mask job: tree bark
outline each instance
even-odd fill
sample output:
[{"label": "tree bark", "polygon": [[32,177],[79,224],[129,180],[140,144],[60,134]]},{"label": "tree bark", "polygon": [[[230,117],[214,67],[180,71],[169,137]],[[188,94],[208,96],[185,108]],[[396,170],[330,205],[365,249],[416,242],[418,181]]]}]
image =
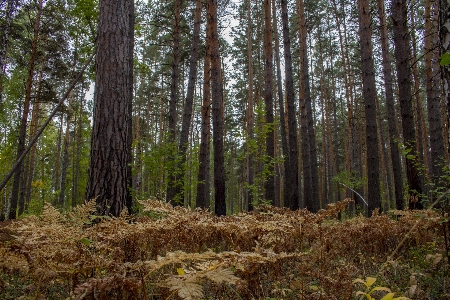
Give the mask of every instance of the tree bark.
[{"label": "tree bark", "polygon": [[406,167],[409,190],[409,209],[420,209],[424,207],[420,201],[420,195],[422,192],[420,180],[417,169],[414,164],[417,158],[417,154],[414,143],[415,139],[415,129],[414,118],[412,108],[411,82],[410,63],[409,36],[407,22],[407,9],[406,0],[392,0],[391,4],[393,27],[396,65],[398,81],[399,97],[402,119],[402,127],[404,143],[405,147],[409,150],[406,160]]},{"label": "tree bark", "polygon": [[273,26],[275,45],[275,58],[277,73],[277,82],[278,104],[279,108],[280,130],[281,137],[282,143],[282,151],[284,158],[283,162],[284,166],[285,173],[284,175],[283,200],[288,199],[289,195],[287,192],[289,190],[288,187],[291,181],[290,176],[293,174],[290,171],[289,148],[286,129],[285,109],[282,80],[281,74],[280,57],[279,48],[280,50],[279,39],[277,22],[276,13],[275,0],[272,0]]},{"label": "tree bark", "polygon": [[[210,114],[211,108],[210,72],[211,66],[211,58],[210,54],[211,50],[211,30],[210,26],[207,26],[206,31],[206,50],[204,62],[204,76],[202,114],[201,136],[201,140],[199,154],[199,165],[198,180],[196,202],[196,207],[207,208],[209,207],[210,191],[210,127],[211,118]],[[209,5],[207,1],[206,5]]]},{"label": "tree bark", "polygon": [[[178,164],[178,170],[183,170],[183,167],[186,162],[187,154],[186,152],[188,147],[190,129],[191,129],[193,105],[195,85],[197,79],[198,61],[198,54],[200,35],[200,30],[202,10],[202,0],[197,0],[194,15],[194,28],[193,33],[191,54],[189,66],[189,75],[187,91],[184,107],[183,116],[182,127],[180,135],[180,139],[178,149],[179,154],[181,158]],[[182,173],[178,181],[180,182],[175,185],[175,194],[180,200],[182,199],[186,200],[184,194],[183,187],[184,189],[184,177]]]},{"label": "tree bark", "polygon": [[289,169],[284,172],[291,172],[291,175],[287,178],[291,180],[286,187],[286,197],[284,202],[284,206],[295,210],[299,208],[299,186],[298,163],[297,125],[295,103],[295,98],[293,76],[291,46],[289,31],[289,22],[287,8],[287,0],[281,0],[281,16],[282,16],[284,56],[285,64],[285,77],[287,108],[288,119],[289,149]]},{"label": "tree bark", "polygon": [[390,150],[394,182],[395,200],[396,209],[401,210],[404,208],[403,177],[400,155],[398,144],[399,136],[397,131],[395,106],[394,102],[393,81],[391,62],[389,48],[388,31],[386,21],[386,16],[384,2],[383,0],[378,0],[378,13],[380,21],[381,44],[382,52],[383,70],[385,94],[389,136]]},{"label": "tree bark", "polygon": [[166,198],[174,205],[182,205],[181,199],[177,197],[176,191],[181,170],[178,170],[176,145],[177,113],[178,94],[179,74],[179,56],[180,34],[180,22],[181,18],[180,14],[181,8],[181,0],[175,0],[174,5],[174,25],[173,30],[172,67],[170,91],[169,110],[169,136],[168,140],[171,144],[173,148],[169,154],[169,158],[171,165],[169,172]]},{"label": "tree bark", "polygon": [[[427,0],[425,4],[425,31],[424,35],[425,43],[425,58],[426,80],[426,91],[429,129],[430,136],[431,178],[437,185],[439,178],[442,174],[442,165],[445,154],[443,130],[441,118],[440,80],[439,52],[438,37],[439,31],[437,27],[438,11],[436,0],[432,5],[430,0]],[[430,12],[433,11],[433,16]]]},{"label": "tree bark", "polygon": [[274,121],[273,104],[273,57],[272,40],[271,5],[271,0],[264,0],[264,51],[265,73],[265,91],[264,98],[266,114],[265,122],[270,126],[268,129],[266,140],[266,152],[268,161],[266,161],[266,166],[268,169],[268,174],[265,183],[265,199],[272,202],[272,204],[275,199],[274,165],[275,150],[274,145],[275,141],[273,125]]},{"label": "tree bark", "polygon": [[208,10],[208,26],[210,26],[211,34],[211,71],[212,109],[213,131],[214,170],[214,188],[215,214],[219,216],[226,215],[225,181],[224,156],[224,130],[223,89],[221,78],[221,65],[219,45],[218,27],[217,6],[218,0],[210,0]]},{"label": "tree bark", "polygon": [[[254,121],[254,112],[253,89],[253,78],[254,74],[253,69],[253,47],[252,30],[251,7],[251,0],[246,0],[248,1],[247,12],[247,48],[248,70],[248,92],[247,115],[247,139],[248,137],[247,146],[247,151],[248,155],[247,160],[247,182],[250,186],[254,184],[254,169],[253,154],[249,145],[254,137],[253,131]],[[249,211],[253,210],[253,194],[252,189],[247,189],[247,210]]]},{"label": "tree bark", "polygon": [[368,182],[368,214],[370,215],[377,208],[381,210],[380,186],[379,175],[380,170],[379,165],[378,138],[376,98],[376,93],[375,76],[373,56],[372,45],[372,34],[370,26],[371,21],[369,0],[358,0],[359,22],[359,30],[361,53],[361,62],[363,91],[363,95],[365,107],[366,129],[367,168]]},{"label": "tree bark", "polygon": [[317,155],[314,122],[312,111],[309,72],[309,61],[307,51],[307,34],[305,10],[303,0],[297,0],[297,9],[299,29],[300,55],[301,80],[300,89],[300,98],[301,116],[302,120],[301,124],[302,136],[302,159],[304,175],[304,202],[306,208],[315,213],[320,209],[318,176]]},{"label": "tree bark", "polygon": [[[34,33],[29,63],[28,74],[26,84],[25,98],[21,120],[18,140],[17,157],[17,161],[25,149],[28,116],[30,108],[31,93],[33,81],[37,47],[39,36],[39,32],[40,20],[42,12],[43,0],[39,0],[38,9],[34,26]],[[14,180],[11,195],[11,209],[9,215],[9,219],[16,219],[16,212],[20,216],[23,212],[24,208],[25,189],[21,189],[19,197],[19,189],[21,185],[20,181],[23,177],[24,167],[21,162],[14,175]],[[18,209],[18,212],[15,211]]]},{"label": "tree bark", "polygon": [[108,215],[119,216],[124,209],[131,211],[131,201],[130,184],[132,173],[129,165],[131,161],[131,103],[132,99],[133,73],[134,17],[134,0],[101,0],[99,7],[98,42],[96,68],[96,85],[94,107],[94,119],[91,140],[91,158],[86,199],[96,199],[98,213]]}]

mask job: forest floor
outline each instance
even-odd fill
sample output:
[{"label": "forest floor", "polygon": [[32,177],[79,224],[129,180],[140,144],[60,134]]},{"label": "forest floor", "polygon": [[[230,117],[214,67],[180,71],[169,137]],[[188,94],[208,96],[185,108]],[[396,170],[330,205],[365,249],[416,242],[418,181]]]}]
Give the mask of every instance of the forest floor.
[{"label": "forest floor", "polygon": [[125,214],[118,218],[94,216],[95,203],[91,202],[68,213],[62,213],[48,204],[40,216],[28,216],[13,222],[0,223],[0,299],[265,299],[406,299],[450,299],[449,265],[445,251],[444,228],[448,223],[437,211],[399,211],[367,218],[360,216],[339,220],[337,215],[345,213],[348,200],[332,205],[314,215],[304,210],[296,211],[266,206],[259,207],[253,212],[217,218],[204,210],[192,210],[153,200],[140,201],[141,213],[135,217]]}]

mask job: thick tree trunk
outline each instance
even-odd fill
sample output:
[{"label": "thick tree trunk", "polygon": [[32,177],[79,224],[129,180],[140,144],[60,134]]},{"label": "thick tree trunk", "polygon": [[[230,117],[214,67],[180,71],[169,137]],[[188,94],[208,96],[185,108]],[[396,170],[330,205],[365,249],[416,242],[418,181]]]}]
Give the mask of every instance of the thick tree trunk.
[{"label": "thick tree trunk", "polygon": [[407,176],[409,188],[409,208],[415,208],[419,209],[424,207],[420,201],[420,195],[422,192],[420,179],[415,164],[415,160],[417,156],[414,143],[415,139],[415,127],[412,107],[411,82],[411,77],[409,61],[410,57],[409,42],[409,36],[407,22],[407,9],[406,0],[392,0],[391,5],[393,25],[396,65],[398,81],[399,97],[402,119],[402,126],[404,143],[409,152],[406,159]]},{"label": "thick tree trunk", "polygon": [[386,22],[386,17],[384,4],[384,0],[378,0],[378,13],[380,21],[381,42],[383,66],[384,86],[385,90],[386,106],[388,125],[389,137],[391,160],[393,173],[395,194],[395,199],[396,209],[400,210],[404,208],[403,176],[399,149],[397,140],[399,139],[396,122],[397,121],[395,110],[393,86],[393,80],[388,37],[388,30]]},{"label": "thick tree trunk", "polygon": [[91,140],[91,158],[86,200],[96,199],[98,213],[101,214],[118,216],[126,207],[131,212],[131,202],[130,183],[132,175],[130,171],[131,155],[131,109],[133,79],[132,74],[133,65],[134,23],[134,0],[100,0],[97,48],[96,75],[96,86],[94,106],[94,121]]},{"label": "thick tree trunk", "polygon": [[[439,0],[439,28],[440,52],[441,56],[445,54],[450,54],[450,0]],[[447,126],[450,126],[450,64],[442,66],[441,71],[442,84],[443,92],[443,97],[446,104],[447,110]],[[450,143],[450,136],[446,137],[447,140],[448,138]],[[450,149],[446,150],[448,151],[450,155]]]},{"label": "thick tree trunk", "polygon": [[[18,140],[17,159],[20,157],[25,149],[28,116],[30,108],[31,95],[36,57],[37,47],[39,35],[39,29],[43,3],[43,0],[40,0],[38,4],[38,9],[34,26],[34,33],[29,63],[28,74],[26,84],[25,98],[21,120]],[[23,188],[20,192],[20,198],[19,195],[20,182],[23,177],[24,166],[21,162],[14,175],[14,180],[11,195],[11,209],[9,215],[9,219],[16,219],[16,210],[17,208],[19,217],[23,213],[24,205],[25,190]]]},{"label": "thick tree trunk", "polygon": [[264,50],[265,72],[265,91],[264,98],[266,114],[265,122],[271,126],[267,133],[266,142],[266,153],[269,160],[266,164],[268,169],[268,173],[265,184],[265,199],[273,202],[275,198],[274,165],[273,161],[275,156],[274,139],[274,130],[272,127],[274,122],[273,107],[273,60],[272,39],[271,0],[264,0]]},{"label": "thick tree trunk", "polygon": [[374,65],[372,46],[372,34],[370,26],[371,21],[369,0],[358,0],[359,22],[359,30],[361,53],[361,62],[363,91],[363,95],[365,107],[366,129],[367,168],[368,182],[368,214],[370,215],[377,208],[381,209],[380,185],[379,176],[380,169],[379,164],[378,137],[376,99],[376,91]]},{"label": "thick tree trunk", "polygon": [[299,209],[299,186],[298,163],[298,152],[297,131],[297,127],[295,99],[292,62],[291,47],[289,31],[289,22],[287,8],[287,0],[281,0],[281,10],[283,29],[283,35],[284,56],[285,64],[285,79],[288,121],[289,143],[289,169],[285,172],[291,172],[291,175],[287,178],[291,181],[286,186],[286,197],[283,205],[294,210]]},{"label": "thick tree trunk", "polygon": [[219,45],[217,7],[218,0],[210,0],[208,10],[208,24],[211,28],[211,72],[212,108],[213,130],[214,166],[214,176],[215,210],[215,214],[221,216],[226,214],[225,180],[224,157],[224,129],[223,90],[221,78],[221,65]]},{"label": "thick tree trunk", "polygon": [[[440,78],[439,53],[438,37],[439,31],[437,27],[438,9],[436,0],[432,5],[430,0],[427,0],[425,4],[425,31],[424,35],[425,43],[426,89],[427,100],[428,120],[430,137],[431,177],[434,182],[438,185],[438,179],[442,174],[443,160],[445,156],[445,151],[443,139],[443,128],[441,119]],[[430,12],[433,11],[433,16]]]},{"label": "thick tree trunk", "polygon": [[[180,135],[180,139],[178,149],[179,154],[181,158],[178,165],[178,170],[183,170],[183,166],[186,162],[188,143],[192,120],[193,103],[194,101],[195,84],[197,79],[198,61],[198,54],[200,35],[200,30],[202,10],[202,0],[196,0],[196,7],[194,15],[194,28],[193,33],[191,54],[189,68],[189,76],[186,99],[185,100],[183,115],[182,127]],[[175,195],[181,200],[185,199],[183,188],[184,188],[184,177],[182,173],[179,179],[179,183],[175,185]]]},{"label": "thick tree trunk", "polygon": [[211,49],[211,30],[210,26],[207,26],[206,31],[206,50],[204,64],[204,76],[202,114],[201,139],[199,154],[199,165],[198,180],[196,202],[196,207],[208,208],[210,204],[210,137],[210,121],[211,123],[210,114],[211,99],[210,80],[211,59],[210,55]]},{"label": "thick tree trunk", "polygon": [[174,205],[183,205],[182,201],[176,194],[178,182],[181,170],[178,170],[176,145],[177,123],[178,83],[179,85],[179,56],[180,34],[180,22],[181,18],[180,14],[181,8],[181,0],[174,0],[174,22],[173,33],[172,66],[171,81],[169,107],[169,141],[172,145],[173,149],[169,155],[170,164],[171,164],[169,172],[166,198]]}]

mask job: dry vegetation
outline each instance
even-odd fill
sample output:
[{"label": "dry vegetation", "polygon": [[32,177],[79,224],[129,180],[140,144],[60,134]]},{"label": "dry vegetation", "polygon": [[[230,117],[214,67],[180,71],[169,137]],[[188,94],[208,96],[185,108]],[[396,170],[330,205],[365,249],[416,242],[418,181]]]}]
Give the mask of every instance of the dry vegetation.
[{"label": "dry vegetation", "polygon": [[375,215],[370,218],[358,217],[343,221],[336,220],[338,213],[344,210],[348,201],[336,204],[314,215],[306,211],[292,211],[271,207],[259,207],[255,212],[223,217],[211,216],[209,212],[201,210],[194,211],[153,200],[141,201],[142,211],[139,217],[124,214],[118,218],[101,218],[93,216],[94,201],[64,215],[48,204],[40,216],[30,216],[2,226],[0,230],[0,299],[266,299],[366,299],[371,288],[378,287],[369,295],[375,299],[393,299],[385,288],[389,287],[396,297],[403,296],[413,299],[450,299],[448,292],[448,265],[444,255],[443,220],[438,214],[429,211],[417,212],[403,212],[397,221],[392,215]]}]

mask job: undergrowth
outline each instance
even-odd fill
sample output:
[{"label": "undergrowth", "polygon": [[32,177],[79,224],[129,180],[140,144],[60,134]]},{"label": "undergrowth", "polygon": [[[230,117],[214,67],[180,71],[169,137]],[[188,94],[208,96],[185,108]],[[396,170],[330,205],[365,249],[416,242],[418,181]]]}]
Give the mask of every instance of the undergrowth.
[{"label": "undergrowth", "polygon": [[46,205],[41,215],[28,217],[0,226],[0,299],[266,299],[405,299],[449,299],[448,287],[449,279],[442,230],[443,218],[431,211],[403,212],[398,216],[374,214],[371,218],[358,217],[344,221],[337,220],[338,213],[344,210],[349,200],[332,205],[316,214],[303,210],[295,211],[267,206],[258,207],[254,212],[222,217],[213,216],[206,210],[192,210],[153,200],[141,201],[143,216],[131,216],[125,213],[116,218],[94,216],[95,206],[93,200],[69,213],[61,213],[50,205]]}]

